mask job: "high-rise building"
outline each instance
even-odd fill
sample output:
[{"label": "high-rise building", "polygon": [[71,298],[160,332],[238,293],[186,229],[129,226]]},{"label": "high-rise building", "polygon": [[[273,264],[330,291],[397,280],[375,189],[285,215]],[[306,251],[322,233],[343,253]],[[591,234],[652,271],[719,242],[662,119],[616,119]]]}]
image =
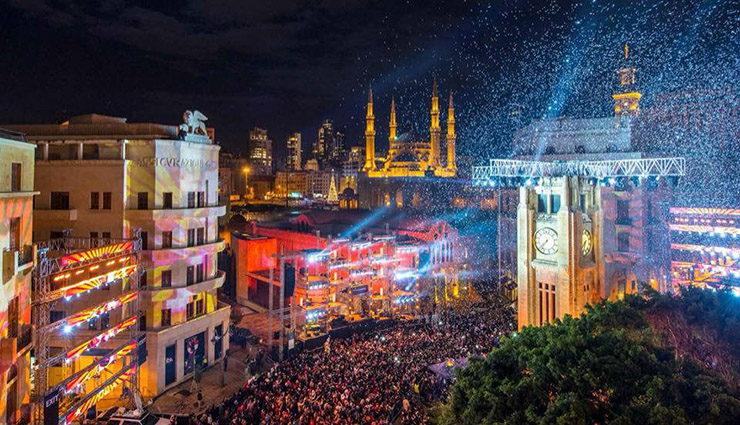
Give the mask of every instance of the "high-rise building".
[{"label": "high-rise building", "polygon": [[327,163],[334,165],[340,164],[346,154],[345,137],[344,133],[336,129],[331,119],[325,119],[318,131],[318,136],[313,148],[313,157],[319,161],[319,163],[323,165]]},{"label": "high-rise building", "polygon": [[32,237],[34,182],[34,145],[26,142],[22,135],[0,130],[0,216],[0,246],[2,250],[0,263],[0,424],[27,423],[31,416],[30,399],[31,392],[30,383],[31,359],[29,354],[32,346],[31,311],[31,271],[35,263]]},{"label": "high-rise building", "polygon": [[252,165],[255,169],[252,171],[256,174],[272,174],[272,142],[268,135],[267,130],[257,127],[256,127],[249,133],[249,159]]},{"label": "high-rise building", "polygon": [[148,357],[141,369],[141,390],[144,397],[153,397],[193,376],[195,368],[207,361],[210,366],[222,358],[228,346],[229,306],[218,302],[216,291],[224,282],[224,273],[217,269],[217,254],[225,247],[217,232],[217,219],[225,213],[225,207],[217,203],[219,148],[207,135],[204,123],[206,117],[196,111],[187,111],[182,125],[126,123],[126,119],[92,114],[75,117],[60,125],[17,125],[9,127],[26,134],[27,139],[36,144],[36,187],[40,192],[34,207],[35,238],[40,240],[57,238],[68,229],[73,236],[125,239],[140,231],[142,246],[139,264],[146,270],[140,281],[139,303],[144,313],[139,326],[145,332]]},{"label": "high-rise building", "polygon": [[302,166],[302,156],[301,137],[301,133],[297,132],[288,136],[286,140],[287,149],[286,168],[290,171],[294,171],[301,170]]}]

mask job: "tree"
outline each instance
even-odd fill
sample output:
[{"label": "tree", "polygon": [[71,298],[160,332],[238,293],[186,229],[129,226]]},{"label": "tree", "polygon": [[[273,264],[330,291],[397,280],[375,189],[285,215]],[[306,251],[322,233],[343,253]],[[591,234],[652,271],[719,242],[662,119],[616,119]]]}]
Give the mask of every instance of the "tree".
[{"label": "tree", "polygon": [[[590,308],[579,318],[566,317],[550,325],[524,328],[522,332],[503,339],[500,347],[484,359],[472,360],[466,369],[459,372],[447,403],[437,410],[435,420],[441,424],[733,424],[740,416],[740,393],[736,387],[688,357],[676,357],[674,348],[650,328],[650,315],[661,309],[689,309],[692,315],[725,315],[724,319],[711,318],[726,325],[734,323],[726,303],[734,302],[734,314],[740,311],[738,299],[721,298],[725,295],[691,293],[675,299],[660,297],[647,299],[632,297],[620,302],[602,302]],[[702,314],[697,306],[703,306],[706,311]]]}]

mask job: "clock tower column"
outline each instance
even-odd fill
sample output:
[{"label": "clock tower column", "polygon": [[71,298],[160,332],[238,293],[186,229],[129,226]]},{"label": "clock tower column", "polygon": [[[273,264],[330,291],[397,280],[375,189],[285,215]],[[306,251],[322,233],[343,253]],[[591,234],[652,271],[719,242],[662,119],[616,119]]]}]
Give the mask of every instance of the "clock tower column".
[{"label": "clock tower column", "polygon": [[593,205],[599,189],[588,184],[586,179],[562,176],[539,179],[534,184],[520,188],[520,201],[518,209],[518,315],[519,329],[528,325],[543,325],[568,314],[579,315],[586,303],[591,301],[594,280],[598,279],[594,254],[594,216],[599,210]]}]

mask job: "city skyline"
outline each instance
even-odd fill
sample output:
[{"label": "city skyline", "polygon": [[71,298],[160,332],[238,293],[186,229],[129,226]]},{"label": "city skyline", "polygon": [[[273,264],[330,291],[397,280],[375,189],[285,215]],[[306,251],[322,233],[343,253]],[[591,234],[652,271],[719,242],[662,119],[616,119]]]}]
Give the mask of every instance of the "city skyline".
[{"label": "city skyline", "polygon": [[[736,44],[737,26],[718,32],[716,26],[730,18],[733,9],[726,3],[663,2],[631,1],[609,2],[589,1],[563,5],[529,2],[525,4],[478,4],[461,9],[457,2],[399,5],[376,10],[363,3],[347,5],[321,1],[310,6],[288,1],[247,10],[211,8],[197,2],[182,6],[152,3],[127,8],[113,4],[68,8],[42,2],[13,2],[4,15],[7,95],[0,105],[0,122],[52,122],[63,116],[94,112],[129,117],[131,121],[178,122],[170,111],[196,107],[208,116],[222,146],[234,151],[254,126],[264,126],[277,141],[295,131],[311,135],[320,121],[329,117],[344,126],[350,147],[362,139],[364,95],[369,85],[375,86],[377,109],[387,111],[393,95],[398,105],[399,124],[424,129],[423,111],[433,75],[454,92],[458,105],[458,147],[462,155],[495,151],[505,154],[508,148],[503,142],[513,130],[509,114],[512,104],[523,105],[521,124],[544,115],[603,116],[609,111],[614,69],[624,42],[629,42],[640,72],[644,103],[649,106],[655,94],[690,85],[717,88],[738,79],[729,53]],[[20,67],[38,70],[32,76],[12,71]],[[83,82],[79,80],[82,71],[94,69]],[[388,140],[382,129],[378,134],[379,141]],[[89,51],[98,52],[95,60],[90,61]],[[532,21],[538,25],[521,26],[522,21]],[[283,157],[283,146],[275,154]]]}]

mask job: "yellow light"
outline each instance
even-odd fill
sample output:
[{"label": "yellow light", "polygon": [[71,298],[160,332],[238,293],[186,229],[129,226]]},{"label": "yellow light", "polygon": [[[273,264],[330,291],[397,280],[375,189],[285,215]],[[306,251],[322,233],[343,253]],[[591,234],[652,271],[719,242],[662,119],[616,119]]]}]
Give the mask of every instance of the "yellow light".
[{"label": "yellow light", "polygon": [[249,167],[243,167],[242,170],[245,174],[247,174],[251,171]]},{"label": "yellow light", "polygon": [[92,266],[88,269],[91,271],[98,269],[101,266],[97,265],[93,265],[95,266]]}]

